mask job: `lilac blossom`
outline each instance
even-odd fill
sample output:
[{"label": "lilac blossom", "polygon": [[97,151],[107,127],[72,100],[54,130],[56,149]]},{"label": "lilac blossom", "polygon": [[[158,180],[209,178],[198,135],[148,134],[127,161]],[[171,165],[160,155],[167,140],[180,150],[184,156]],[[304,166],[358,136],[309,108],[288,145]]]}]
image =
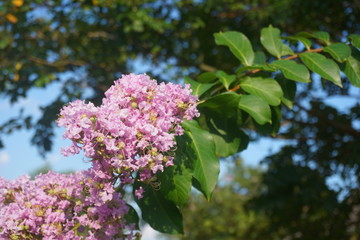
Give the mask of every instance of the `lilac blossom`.
[{"label": "lilac blossom", "polygon": [[122,183],[131,182],[132,172],[139,172],[141,180],[149,178],[166,167],[173,165],[173,157],[176,146],[175,136],[184,134],[181,124],[184,119],[190,120],[199,114],[196,108],[197,97],[191,95],[190,85],[183,87],[177,84],[169,83],[163,83],[159,84],[144,74],[140,75],[131,74],[125,75],[106,91],[101,106],[95,107],[92,103],[88,103],[78,100],[64,107],[61,111],[58,125],[67,128],[63,136],[72,140],[72,145],[62,150],[64,156],[76,154],[82,149],[85,155],[94,163],[99,161],[108,166],[108,175],[115,174]]},{"label": "lilac blossom", "polygon": [[55,239],[67,240],[88,239],[132,239],[134,232],[134,225],[127,224],[124,217],[129,209],[122,197],[120,193],[115,192],[111,182],[101,180],[96,175],[92,169],[67,175],[50,172],[46,174],[39,175],[32,181],[27,175],[12,181],[0,177],[0,239],[42,239],[46,240]]}]

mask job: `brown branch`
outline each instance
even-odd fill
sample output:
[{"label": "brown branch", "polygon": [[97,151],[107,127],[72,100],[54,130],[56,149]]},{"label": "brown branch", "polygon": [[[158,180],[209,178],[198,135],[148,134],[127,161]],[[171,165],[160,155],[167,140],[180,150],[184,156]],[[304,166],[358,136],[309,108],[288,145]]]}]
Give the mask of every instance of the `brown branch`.
[{"label": "brown branch", "polygon": [[[298,58],[300,54],[305,53],[313,53],[322,52],[323,50],[323,48],[319,48],[315,49],[312,49],[296,54],[290,56],[282,59],[280,60],[292,60]],[[245,76],[248,76],[256,73],[262,71],[261,69],[255,69],[246,73]],[[235,87],[229,90],[229,91],[233,92],[238,90],[239,88],[240,90],[240,85],[236,85]]]},{"label": "brown branch", "polygon": [[215,67],[208,65],[204,63],[200,63],[199,66],[200,69],[204,71],[212,72],[216,72],[217,70]]},{"label": "brown branch", "polygon": [[85,65],[85,62],[81,61],[64,60],[60,60],[53,62],[49,62],[43,59],[38,58],[33,56],[29,56],[28,59],[33,62],[37,64],[45,65],[55,67],[63,67],[69,65],[81,66]]}]

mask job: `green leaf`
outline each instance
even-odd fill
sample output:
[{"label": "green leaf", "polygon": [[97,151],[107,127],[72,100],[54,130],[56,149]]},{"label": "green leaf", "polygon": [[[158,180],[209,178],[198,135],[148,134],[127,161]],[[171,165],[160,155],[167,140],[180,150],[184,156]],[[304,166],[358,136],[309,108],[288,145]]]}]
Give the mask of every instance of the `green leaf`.
[{"label": "green leaf", "polygon": [[305,32],[301,32],[296,35],[298,36],[308,38],[312,38],[317,39],[324,43],[325,45],[329,45],[330,43],[330,37],[328,33],[327,32],[319,31],[320,32],[313,33],[313,34]]},{"label": "green leaf", "polygon": [[257,51],[256,53],[255,51],[254,64],[255,65],[265,65],[266,63],[266,58],[265,53],[261,51]]},{"label": "green leaf", "polygon": [[190,144],[191,140],[187,135],[183,135],[176,138],[177,145],[177,149],[175,154],[174,165],[166,168],[158,174],[158,178],[161,184],[160,190],[166,198],[174,203],[178,206],[182,207],[187,200],[189,196],[192,184],[193,164],[194,158],[193,160],[194,153]]},{"label": "green leaf", "polygon": [[216,152],[215,144],[213,140],[212,135],[208,132],[200,128],[197,122],[193,120],[194,121],[184,121],[182,124],[185,130],[185,134],[191,139],[191,143],[194,154],[194,168],[193,177],[198,181],[200,190],[208,200],[209,200],[214,189],[216,185],[219,173],[219,160],[216,156]]},{"label": "green leaf", "polygon": [[303,65],[290,60],[278,60],[273,62],[272,61],[271,65],[274,66],[282,72],[286,78],[296,81],[301,82],[310,82],[310,74],[307,68]]},{"label": "green leaf", "polygon": [[195,81],[188,77],[185,77],[184,80],[185,83],[191,85],[192,93],[194,95],[200,97],[208,90],[213,86],[214,86],[215,83],[199,83]]},{"label": "green leaf", "polygon": [[360,48],[360,35],[356,34],[352,34],[348,37],[351,41],[351,43],[354,47],[359,48]]},{"label": "green leaf", "polygon": [[214,82],[217,78],[217,77],[214,73],[210,72],[205,72],[201,74],[197,77],[197,82],[204,83],[209,83]]},{"label": "green leaf", "polygon": [[357,87],[360,87],[360,53],[358,50],[354,49],[352,49],[352,55],[345,61],[345,65],[342,69],[342,70],[352,84]]},{"label": "green leaf", "polygon": [[236,70],[236,73],[239,74],[245,71],[254,70],[259,70],[271,72],[276,72],[277,70],[277,69],[269,64],[265,64],[267,65],[256,65],[244,67],[241,67]]},{"label": "green leaf", "polygon": [[242,110],[246,112],[252,117],[253,117],[256,122],[260,124],[271,123],[271,111],[269,105],[261,98],[255,95],[242,95],[239,102],[238,107]]},{"label": "green leaf", "polygon": [[207,131],[212,134],[215,143],[216,149],[216,155],[222,157],[226,157],[234,154],[246,149],[249,141],[249,137],[245,133],[239,129],[237,122],[237,115],[229,119],[217,116],[210,111],[201,112],[201,114],[198,119],[200,126]]},{"label": "green leaf", "polygon": [[288,108],[292,109],[294,100],[296,93],[296,84],[294,81],[290,81],[281,76],[278,75],[276,78],[282,89],[284,94],[281,100]]},{"label": "green leaf", "polygon": [[240,95],[234,92],[224,92],[208,99],[204,102],[198,105],[198,108],[208,108],[219,115],[220,116],[225,117],[229,117],[233,116],[236,111],[240,97]]},{"label": "green leaf", "polygon": [[219,79],[222,84],[223,84],[227,91],[229,90],[229,87],[232,82],[235,81],[236,77],[235,75],[229,75],[222,71],[218,71],[217,70],[216,75]]},{"label": "green leaf", "polygon": [[34,85],[37,87],[45,87],[45,85],[46,85],[52,81],[55,77],[55,75],[53,74],[50,74],[42,76],[34,81]]},{"label": "green leaf", "polygon": [[274,79],[270,78],[265,78],[257,77],[255,78],[245,77],[243,81],[240,83],[240,87],[245,91],[251,94],[259,96],[269,104],[275,106],[279,105],[281,101],[281,97],[284,95],[280,86]]},{"label": "green leaf", "polygon": [[330,43],[330,37],[328,32],[318,31],[320,32],[315,32],[313,35],[313,37],[318,39],[322,41],[327,45],[331,44]]},{"label": "green leaf", "polygon": [[309,69],[318,74],[325,79],[326,79],[341,87],[342,87],[342,85],[340,75],[340,71],[338,66],[333,60],[329,59],[322,55],[317,53],[303,53],[299,55],[301,56],[300,57],[303,62]]},{"label": "green leaf", "polygon": [[174,203],[166,199],[159,190],[154,188],[151,184],[147,184],[143,182],[135,181],[134,186],[134,191],[142,186],[144,190],[143,197],[144,198],[138,199],[135,195],[134,198],[140,208],[142,213],[142,217],[151,227],[160,232],[172,234],[179,234],[183,233],[183,227],[182,216],[179,210]]},{"label": "green leaf", "polygon": [[255,122],[254,124],[257,132],[264,135],[270,135],[274,137],[275,137],[278,132],[280,128],[281,116],[282,116],[281,107],[279,106],[277,107],[271,107],[271,119],[272,123],[267,123],[263,125],[259,125],[259,124]]},{"label": "green leaf", "polygon": [[127,204],[128,208],[129,206],[129,210],[128,212],[125,216],[126,223],[127,225],[131,224],[135,224],[135,228],[138,229],[139,229],[139,217],[136,211],[131,205]]},{"label": "green leaf", "polygon": [[343,43],[334,43],[324,48],[324,52],[326,52],[330,54],[336,61],[340,62],[344,62],[351,54],[351,50],[349,46]]},{"label": "green leaf", "polygon": [[310,49],[312,44],[311,40],[307,39],[306,37],[298,36],[290,36],[288,37],[281,37],[284,39],[291,41],[300,41],[306,48],[308,50]]},{"label": "green leaf", "polygon": [[290,48],[281,41],[280,35],[280,31],[278,28],[274,28],[271,26],[267,27],[269,28],[263,28],[261,31],[261,35],[260,40],[262,44],[269,53],[279,59],[281,58],[281,56],[294,54]]},{"label": "green leaf", "polygon": [[254,60],[254,53],[250,42],[248,38],[243,34],[239,32],[232,31],[228,31],[223,33],[224,32],[216,33],[214,35],[216,44],[219,45],[226,45],[235,56],[237,58],[246,66],[252,65]]}]

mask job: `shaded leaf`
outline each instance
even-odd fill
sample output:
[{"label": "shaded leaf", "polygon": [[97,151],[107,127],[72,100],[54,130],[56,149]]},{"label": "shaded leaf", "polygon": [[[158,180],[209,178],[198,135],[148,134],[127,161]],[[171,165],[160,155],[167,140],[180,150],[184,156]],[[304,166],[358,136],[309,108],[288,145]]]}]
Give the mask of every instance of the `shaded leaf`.
[{"label": "shaded leaf", "polygon": [[194,121],[184,121],[182,125],[185,129],[185,133],[191,140],[191,145],[194,152],[194,169],[193,176],[199,184],[198,188],[204,195],[209,200],[216,185],[219,173],[220,168],[219,164],[219,160],[216,156],[216,150],[214,141],[211,134],[205,130],[201,129],[197,122],[193,120]]},{"label": "shaded leaf", "polygon": [[129,206],[129,210],[128,212],[125,216],[126,223],[127,225],[131,224],[135,224],[135,228],[138,229],[139,229],[139,217],[136,211],[131,205],[127,204],[128,208]]},{"label": "shaded leaf", "polygon": [[360,48],[360,35],[356,34],[352,34],[348,37],[351,41],[351,43],[354,47],[359,48]]},{"label": "shaded leaf", "polygon": [[249,141],[249,137],[242,131],[240,130],[236,120],[237,120],[237,116],[227,119],[222,117],[217,116],[210,111],[203,112],[198,120],[201,127],[211,133],[216,147],[216,155],[222,157],[226,157],[234,154],[239,152],[243,150],[247,147]]},{"label": "shaded leaf", "polygon": [[190,144],[191,140],[186,134],[176,138],[177,145],[177,149],[175,154],[174,165],[166,168],[158,174],[158,178],[161,184],[160,190],[166,198],[176,204],[176,205],[181,207],[187,200],[189,196],[192,184],[193,163],[194,159],[193,157],[195,153],[194,153]]},{"label": "shaded leaf", "polygon": [[270,107],[271,111],[271,123],[266,123],[262,125],[259,124],[255,122],[254,124],[256,129],[258,133],[265,135],[270,135],[274,137],[275,137],[278,132],[280,128],[281,116],[282,116],[281,107],[279,106],[275,107]]},{"label": "shaded leaf", "polygon": [[281,99],[281,100],[288,108],[292,109],[294,100],[296,93],[296,84],[294,81],[290,81],[281,76],[277,76],[276,79],[280,85],[282,89],[284,94]]},{"label": "shaded leaf", "polygon": [[360,87],[360,53],[358,50],[354,49],[352,49],[352,54],[345,62],[345,64],[342,68],[342,70],[352,84],[357,87]]},{"label": "shaded leaf", "polygon": [[139,189],[141,186],[145,190],[143,194],[143,198],[139,199],[134,195],[134,198],[140,208],[142,213],[142,217],[151,227],[160,232],[172,234],[176,234],[183,233],[183,227],[182,216],[179,210],[174,203],[167,199],[162,195],[161,191],[154,189],[150,184],[146,184],[143,182],[135,181],[134,186],[134,190]]}]

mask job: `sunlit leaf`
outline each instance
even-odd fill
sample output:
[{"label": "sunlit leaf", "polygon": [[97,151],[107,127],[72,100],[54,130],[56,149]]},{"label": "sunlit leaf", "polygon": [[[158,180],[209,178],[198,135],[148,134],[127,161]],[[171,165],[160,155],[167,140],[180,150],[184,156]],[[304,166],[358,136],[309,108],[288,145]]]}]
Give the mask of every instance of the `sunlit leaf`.
[{"label": "sunlit leaf", "polygon": [[194,95],[200,97],[208,90],[213,86],[214,86],[215,83],[200,83],[195,81],[188,77],[186,77],[185,76],[184,81],[186,84],[190,84],[192,91],[192,95]]},{"label": "sunlit leaf", "polygon": [[245,91],[251,94],[256,95],[260,97],[266,102],[271,105],[276,106],[280,104],[283,93],[281,88],[279,84],[274,79],[270,78],[265,78],[257,77],[255,78],[247,77],[240,83],[240,87]]},{"label": "sunlit leaf", "polygon": [[333,43],[335,44],[328,45],[328,46],[324,48],[324,52],[326,52],[330,54],[336,61],[340,62],[344,62],[351,54],[351,50],[349,46],[343,43]]},{"label": "sunlit leaf", "polygon": [[278,60],[273,62],[272,61],[271,65],[274,66],[282,72],[286,78],[296,81],[301,82],[310,82],[310,74],[307,68],[303,65],[290,60]]},{"label": "sunlit leaf", "polygon": [[325,79],[326,79],[341,87],[342,87],[342,85],[340,75],[340,71],[338,66],[333,60],[329,59],[322,55],[318,53],[303,53],[299,55],[301,56],[300,57],[303,62],[309,69],[318,74]]},{"label": "sunlit leaf", "polygon": [[261,31],[261,37],[260,39],[262,44],[268,52],[279,59],[283,56],[288,55],[294,54],[292,50],[285,44],[281,41],[280,32],[281,31],[277,28],[273,28],[272,26],[267,27],[269,28],[263,28]]},{"label": "sunlit leaf", "polygon": [[254,60],[254,53],[250,42],[247,37],[243,34],[239,32],[231,31],[227,32],[223,32],[217,33],[214,34],[216,44],[219,45],[226,45],[235,56],[237,58],[246,66],[252,65]]},{"label": "sunlit leaf", "polygon": [[256,122],[260,124],[271,123],[271,111],[269,105],[261,98],[255,95],[242,95],[239,102],[238,107],[242,110],[246,112],[252,117],[253,117]]}]

